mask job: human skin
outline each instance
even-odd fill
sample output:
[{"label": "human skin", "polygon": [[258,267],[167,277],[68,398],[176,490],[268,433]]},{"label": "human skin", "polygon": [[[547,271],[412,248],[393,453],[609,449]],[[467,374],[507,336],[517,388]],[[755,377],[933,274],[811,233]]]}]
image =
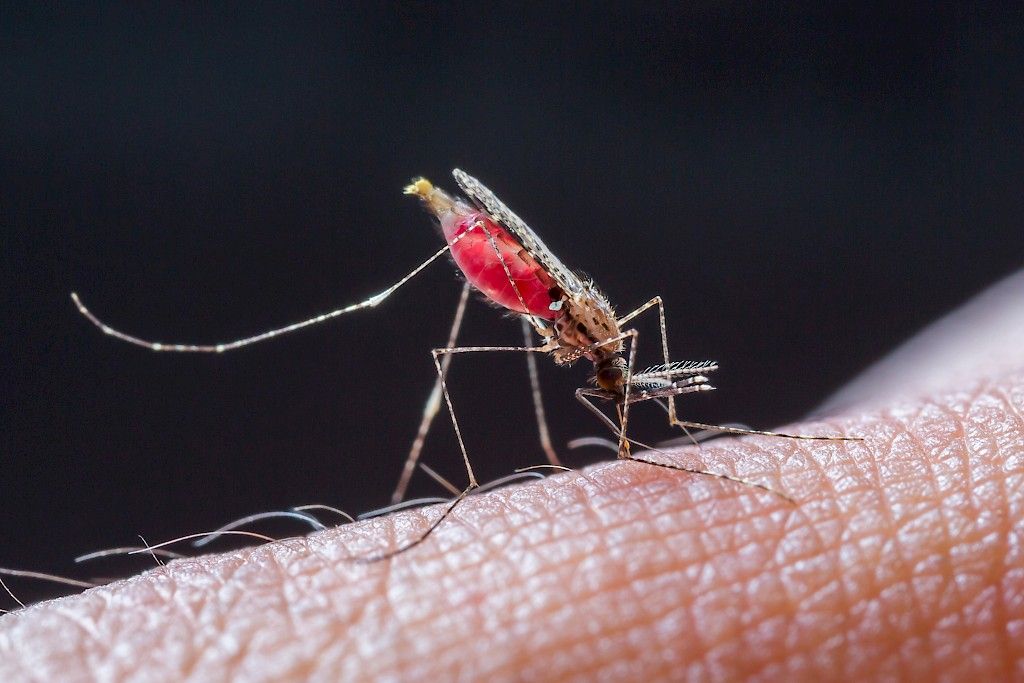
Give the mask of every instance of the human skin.
[{"label": "human skin", "polygon": [[426,543],[387,561],[366,564],[350,561],[417,537],[441,511],[436,507],[406,512],[236,552],[177,561],[135,577],[0,617],[0,680],[540,680],[1024,680],[1024,273],[1017,274],[921,334],[825,404],[814,419],[786,430],[863,436],[865,442],[814,442],[762,437],[726,438],[659,456],[677,464],[736,474],[787,492],[797,504],[752,487],[630,462],[611,462],[466,499]]}]

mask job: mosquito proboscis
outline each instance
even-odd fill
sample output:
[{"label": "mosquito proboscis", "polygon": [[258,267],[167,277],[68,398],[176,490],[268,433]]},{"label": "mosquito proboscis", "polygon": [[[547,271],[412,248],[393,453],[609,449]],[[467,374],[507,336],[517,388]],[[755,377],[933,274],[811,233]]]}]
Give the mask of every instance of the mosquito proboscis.
[{"label": "mosquito proboscis", "polygon": [[[756,482],[721,473],[692,470],[633,456],[629,444],[643,445],[628,437],[630,406],[653,400],[665,406],[670,426],[684,430],[708,430],[730,434],[753,434],[798,439],[838,441],[862,440],[858,437],[796,435],[687,421],[677,417],[675,397],[712,390],[708,375],[719,367],[713,362],[672,361],[669,353],[665,306],[658,295],[620,317],[591,280],[566,267],[528,225],[479,180],[456,168],[453,177],[468,200],[447,193],[421,177],[405,187],[405,193],[417,197],[438,222],[446,244],[386,289],[359,302],[291,324],[237,340],[214,344],[163,343],[142,339],[113,328],[95,316],[75,293],[70,294],[80,313],[108,336],[154,351],[171,352],[221,353],[267,340],[356,311],[376,307],[439,258],[448,253],[466,277],[446,345],[430,350],[437,377],[391,502],[401,504],[434,419],[443,402],[449,414],[467,474],[468,486],[457,489],[442,514],[420,537],[371,559],[386,559],[422,543],[471,491],[479,488],[445,378],[455,354],[484,353],[526,353],[534,407],[542,448],[550,465],[562,467],[550,438],[535,364],[535,354],[546,354],[561,366],[589,360],[593,367],[589,384],[576,390],[576,398],[612,431],[618,458],[730,480],[788,497]],[[491,301],[522,319],[524,346],[457,346],[457,342],[470,290],[480,290]],[[628,324],[650,309],[657,309],[663,363],[638,371],[635,367],[639,332]],[[599,409],[594,400],[610,402],[614,406],[615,420]]]}]

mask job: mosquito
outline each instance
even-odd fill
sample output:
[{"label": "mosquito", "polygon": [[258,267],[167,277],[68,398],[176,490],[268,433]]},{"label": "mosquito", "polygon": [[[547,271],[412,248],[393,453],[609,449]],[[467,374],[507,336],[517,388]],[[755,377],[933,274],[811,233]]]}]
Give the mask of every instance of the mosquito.
[{"label": "mosquito", "polygon": [[[432,423],[443,402],[447,408],[465,467],[468,485],[452,499],[439,518],[417,539],[372,559],[386,559],[421,544],[471,492],[480,488],[472,466],[446,380],[451,360],[457,353],[522,353],[526,356],[540,443],[551,467],[562,467],[548,431],[535,360],[538,353],[550,356],[560,366],[587,360],[593,368],[589,384],[576,390],[575,398],[609,428],[617,441],[617,458],[712,477],[756,487],[792,500],[765,485],[738,477],[639,458],[631,452],[630,444],[651,448],[627,436],[631,405],[654,400],[666,408],[670,427],[736,434],[751,434],[813,440],[861,440],[857,437],[796,435],[687,421],[677,417],[675,397],[713,390],[707,375],[719,367],[715,362],[672,361],[669,354],[665,306],[659,295],[620,317],[592,280],[564,266],[537,234],[480,181],[460,169],[453,169],[453,177],[467,199],[450,195],[424,178],[415,179],[403,192],[418,198],[438,222],[446,244],[388,288],[359,302],[295,323],[230,342],[215,344],[164,343],[145,340],[119,331],[97,318],[73,291],[72,298],[80,313],[107,335],[156,352],[221,353],[278,337],[344,315],[379,305],[435,261],[448,253],[466,278],[445,347],[430,350],[437,377],[391,500],[396,504],[403,500]],[[498,306],[521,319],[524,346],[456,346],[469,294],[474,288]],[[635,367],[639,332],[628,324],[650,309],[657,309],[663,363],[638,371]],[[614,421],[594,401],[610,403],[614,408]]]}]

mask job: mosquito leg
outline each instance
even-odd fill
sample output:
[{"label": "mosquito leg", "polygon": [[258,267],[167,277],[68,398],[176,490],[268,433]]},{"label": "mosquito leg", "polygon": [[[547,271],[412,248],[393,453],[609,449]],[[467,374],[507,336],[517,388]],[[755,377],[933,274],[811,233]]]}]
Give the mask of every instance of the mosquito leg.
[{"label": "mosquito leg", "polygon": [[[837,441],[841,440],[856,441],[863,441],[861,437],[849,437],[797,435],[758,430],[746,429],[725,425],[721,426],[681,420],[677,417],[674,395],[666,399],[670,426],[679,427],[698,445],[698,441],[694,440],[687,429],[692,428],[739,435],[759,435],[810,440],[824,440]],[[667,367],[670,363],[668,347],[665,309],[661,296],[656,296],[647,302],[618,320],[619,325],[630,321],[653,306],[658,306],[659,323],[664,361]]]},{"label": "mosquito leg", "polygon": [[[671,363],[668,346],[667,331],[665,309],[661,296],[656,296],[633,311],[625,315],[616,322],[621,326],[632,320],[650,308],[657,306],[658,310],[661,341],[664,364],[668,367]],[[676,412],[675,408],[674,397],[669,397],[667,401],[669,419],[670,425],[674,426],[676,422]]]},{"label": "mosquito leg", "polygon": [[[560,460],[552,445],[544,408],[538,374],[536,358],[533,354],[527,354],[526,358],[533,402],[541,445],[547,457],[549,464],[561,466]],[[529,345],[532,341],[530,334],[530,325],[526,318],[521,318],[522,329],[524,337],[524,344]]]},{"label": "mosquito leg", "polygon": [[833,441],[864,441],[864,437],[807,435],[797,435],[791,434],[718,425],[714,425],[689,421],[676,420],[674,425],[684,428],[691,428],[738,435],[759,435],[806,440]]},{"label": "mosquito leg", "polygon": [[[620,428],[606,415],[590,401],[588,397],[594,397],[606,400],[615,400],[615,394],[600,389],[580,388],[576,390],[576,397],[585,407],[596,415],[616,436],[620,436]],[[706,384],[693,382],[684,384],[665,390],[660,390],[653,394],[645,391],[639,391],[629,399],[630,404],[651,400],[658,400],[665,397],[670,393],[674,396],[686,393],[702,392],[709,388]]]},{"label": "mosquito leg", "polygon": [[441,365],[440,357],[451,354],[485,352],[524,352],[529,353],[546,352],[547,348],[543,346],[539,347],[524,346],[520,347],[506,346],[496,346],[492,347],[466,347],[436,348],[431,351],[437,373],[440,380],[442,393],[450,415],[453,426],[465,464],[469,481],[470,490],[479,486],[472,469],[461,431],[448,390],[444,372]]},{"label": "mosquito leg", "polygon": [[234,341],[211,345],[205,344],[166,343],[149,341],[127,334],[109,326],[93,314],[84,304],[75,292],[71,292],[71,298],[81,314],[104,333],[125,342],[155,351],[211,353],[220,353],[239,348],[286,334],[359,310],[377,306],[402,286],[443,255],[456,243],[475,230],[480,228],[483,224],[477,224],[469,228],[389,287],[363,301],[316,316],[309,319]]},{"label": "mosquito leg", "polygon": [[420,463],[420,468],[439,484],[450,492],[454,496],[458,496],[460,493],[459,489],[446,478],[442,475],[431,468],[424,463]]},{"label": "mosquito leg", "polygon": [[479,486],[474,480],[461,494],[451,501],[438,519],[433,522],[421,536],[407,544],[386,552],[366,557],[352,558],[357,562],[363,564],[368,564],[389,559],[414,548],[424,542],[431,534],[436,529],[445,521],[459,503],[467,497],[473,490]]},{"label": "mosquito leg", "polygon": [[[778,496],[791,503],[796,503],[790,496],[757,482],[731,475],[692,468],[640,458],[628,453],[623,457],[620,449],[618,458],[663,468],[695,474],[709,476],[757,488]],[[598,417],[621,439],[623,435],[620,429],[588,398],[594,396],[602,398],[608,398],[597,390],[583,389],[577,389],[576,398],[589,410]],[[633,439],[628,439],[628,441],[650,451],[664,455],[668,455],[666,452]]]},{"label": "mosquito leg", "polygon": [[595,405],[588,397],[592,395],[594,390],[582,388],[576,390],[575,395],[576,399],[580,402],[590,411],[596,416],[617,436],[621,436],[620,430],[608,416]]},{"label": "mosquito leg", "polygon": [[526,346],[520,347],[505,346],[503,347],[449,347],[432,349],[431,353],[441,388],[441,392],[448,410],[467,472],[468,486],[448,506],[437,520],[431,524],[421,536],[407,544],[385,553],[363,558],[352,558],[362,563],[368,563],[388,559],[419,545],[449,516],[454,509],[467,495],[480,486],[473,471],[458,421],[447,386],[446,373],[442,367],[441,358],[452,354],[484,352],[524,352],[528,353],[547,352],[547,348]]},{"label": "mosquito leg", "polygon": [[[527,355],[528,370],[535,413],[541,445],[550,464],[561,466],[560,461],[552,445],[543,404],[535,356]],[[507,279],[524,311],[528,310],[525,300],[499,248],[493,235],[484,225],[480,224],[488,239],[492,250],[501,264]],[[541,334],[541,329],[531,316],[524,315],[521,319],[525,346],[529,346],[532,342],[529,329],[532,325],[537,332]]]},{"label": "mosquito leg", "polygon": [[[402,501],[406,494],[411,477],[414,472],[433,421],[440,409],[441,395],[441,377],[435,380],[433,388],[425,405],[417,433],[403,467],[399,481],[393,493],[391,500],[392,504],[396,504]],[[470,284],[466,282],[463,287],[459,302],[457,306],[447,343],[445,348],[451,348],[455,345],[462,323],[471,288]],[[442,376],[446,376],[451,362],[451,355],[446,355],[441,362]]]},{"label": "mosquito leg", "polygon": [[630,345],[625,378],[625,386],[623,398],[621,405],[617,405],[617,411],[619,415],[620,426],[618,458],[629,459],[629,441],[627,437],[628,417],[631,400],[632,377],[635,365],[638,333],[634,328],[624,333],[630,336]]},{"label": "mosquito leg", "polygon": [[[631,388],[636,356],[635,352],[639,333],[634,329],[630,329],[614,337],[597,342],[580,350],[579,355],[582,356],[591,350],[602,347],[606,347],[629,338],[630,342],[630,347],[624,383],[624,391],[621,401],[616,407],[620,423],[618,432],[620,436],[619,445],[619,453],[622,458],[624,453],[628,453],[628,447],[629,441],[626,437],[626,432],[628,421],[629,406],[632,401],[631,394]],[[547,350],[547,347],[538,347],[530,350]]]}]

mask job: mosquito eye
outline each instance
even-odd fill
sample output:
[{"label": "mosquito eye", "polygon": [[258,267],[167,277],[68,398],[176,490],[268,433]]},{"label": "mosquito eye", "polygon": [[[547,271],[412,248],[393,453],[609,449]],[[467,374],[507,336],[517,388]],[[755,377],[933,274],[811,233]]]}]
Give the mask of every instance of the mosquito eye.
[{"label": "mosquito eye", "polygon": [[620,368],[602,368],[597,374],[596,379],[598,385],[603,389],[612,391],[617,389],[622,383],[623,374]]}]

